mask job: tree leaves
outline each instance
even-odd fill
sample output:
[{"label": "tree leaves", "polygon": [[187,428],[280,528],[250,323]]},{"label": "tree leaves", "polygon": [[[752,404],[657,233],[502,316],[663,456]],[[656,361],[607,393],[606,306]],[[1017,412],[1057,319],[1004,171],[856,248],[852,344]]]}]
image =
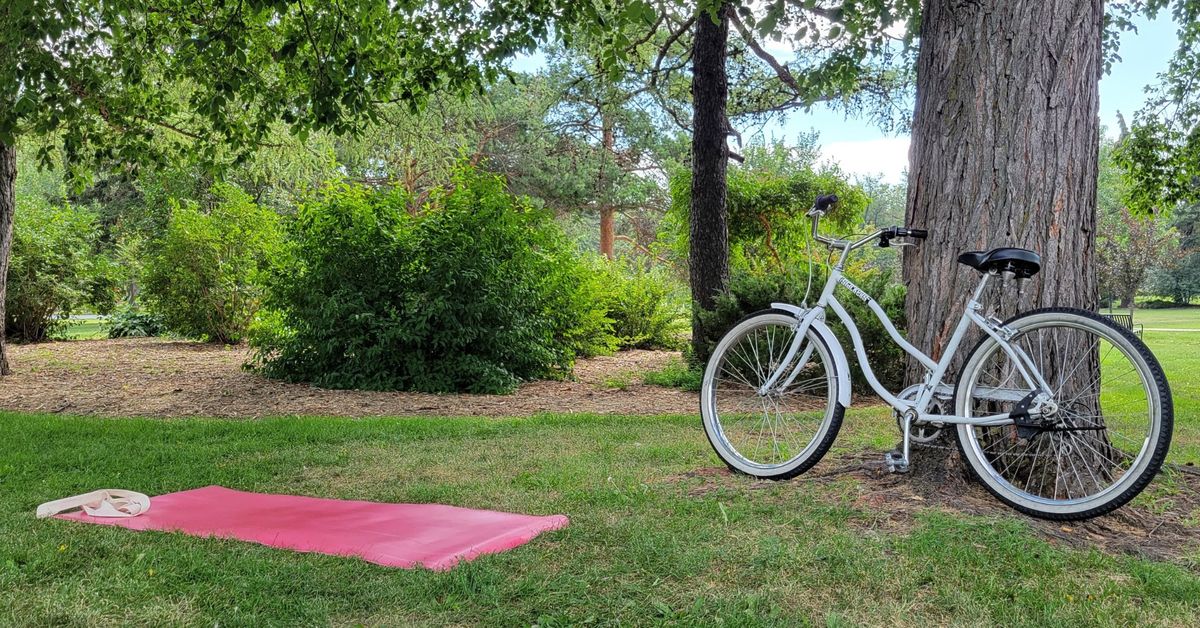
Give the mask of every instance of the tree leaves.
[{"label": "tree leaves", "polygon": [[1144,0],[1143,2],[1121,3],[1110,7],[1106,32],[1106,47],[1110,47],[1115,60],[1115,34],[1123,30],[1134,30],[1132,19],[1139,11],[1152,17],[1170,4],[1175,22],[1180,26],[1180,43],[1165,72],[1159,75],[1157,84],[1149,88],[1146,104],[1135,116],[1131,127],[1123,132],[1115,157],[1131,183],[1127,201],[1132,211],[1146,213],[1172,209],[1179,205],[1200,202],[1200,91],[1196,90],[1200,69],[1200,0]]},{"label": "tree leaves", "polygon": [[[164,164],[170,157],[166,145],[209,158],[215,167],[236,161],[263,142],[272,121],[284,120],[298,136],[315,129],[353,133],[385,103],[398,100],[417,105],[435,90],[475,90],[499,76],[506,58],[537,45],[560,22],[569,22],[590,11],[590,4],[558,0],[498,0],[481,5],[444,0],[396,3],[385,0],[264,0],[230,3],[213,0],[162,0],[151,7],[134,0],[64,0],[47,4],[20,0],[0,10],[0,141],[12,144],[21,133],[60,134],[69,160],[105,163],[115,159]],[[641,0],[625,7],[627,20],[652,20],[652,6]],[[147,141],[153,134],[180,135],[191,141],[164,144]]]}]

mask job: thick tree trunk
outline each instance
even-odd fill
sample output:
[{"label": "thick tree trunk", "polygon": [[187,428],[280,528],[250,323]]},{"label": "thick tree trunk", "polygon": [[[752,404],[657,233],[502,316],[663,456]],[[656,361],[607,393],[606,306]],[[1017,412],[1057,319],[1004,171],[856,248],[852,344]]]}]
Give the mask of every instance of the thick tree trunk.
[{"label": "thick tree trunk", "polygon": [[694,110],[692,152],[692,186],[689,231],[689,270],[693,311],[693,357],[697,360],[706,360],[707,344],[697,310],[712,310],[717,295],[727,288],[729,274],[729,260],[726,191],[727,145],[728,124],[726,114],[728,95],[726,64],[730,4],[722,4],[715,22],[706,12],[697,19],[693,50],[693,77],[692,86]]},{"label": "thick tree trunk", "polygon": [[6,292],[9,261],[11,252],[13,231],[13,221],[15,208],[16,148],[0,142],[0,377],[12,373],[7,356],[7,346],[5,329],[6,313]]},{"label": "thick tree trunk", "polygon": [[[1098,84],[1101,66],[1102,0],[986,0],[969,4],[950,0],[924,0],[907,205],[907,225],[929,229],[929,237],[921,246],[907,249],[902,269],[908,289],[906,308],[909,336],[915,345],[939,359],[980,275],[954,261],[959,252],[1014,245],[1039,252],[1043,267],[1018,300],[1015,288],[995,280],[985,305],[1000,319],[1032,307],[1061,305],[1096,310],[1099,299],[1094,261],[1098,159]],[[952,383],[975,341],[968,337],[946,377]],[[919,381],[915,363],[908,366],[909,382]],[[943,451],[922,451],[922,458],[937,458]],[[916,463],[933,466],[933,459]]]},{"label": "thick tree trunk", "polygon": [[[1018,303],[1013,290],[988,295],[992,303],[1001,303],[1000,317],[1035,306],[1068,305],[1094,310],[1099,303],[1094,260],[1098,155],[1098,83],[1101,65],[1102,0],[992,0],[968,4],[949,0],[924,1],[907,205],[907,225],[930,229],[930,236],[921,246],[907,249],[902,270],[909,289],[906,306],[910,340],[939,358],[979,275],[954,261],[959,252],[1003,246],[1027,247],[1041,254],[1043,266]],[[972,345],[966,343],[953,374]]]}]

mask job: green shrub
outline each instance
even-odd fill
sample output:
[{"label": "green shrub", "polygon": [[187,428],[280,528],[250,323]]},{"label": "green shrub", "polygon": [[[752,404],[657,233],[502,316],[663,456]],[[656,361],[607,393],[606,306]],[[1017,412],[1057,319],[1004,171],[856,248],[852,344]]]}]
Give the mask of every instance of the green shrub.
[{"label": "green shrub", "polygon": [[[807,275],[794,270],[788,273],[761,273],[735,272],[731,278],[729,290],[717,298],[716,307],[711,311],[696,310],[706,334],[699,346],[703,347],[705,353],[699,357],[689,352],[689,362],[696,368],[702,367],[722,336],[745,316],[770,307],[771,302],[799,304],[804,300]],[[906,355],[890,338],[882,325],[863,301],[843,290],[840,300],[853,318],[862,338],[872,369],[880,381],[890,389],[897,390],[903,385]],[[904,285],[890,283],[887,274],[871,269],[859,268],[847,273],[848,277],[876,299],[898,328],[904,329]],[[868,395],[870,390],[855,357],[853,345],[848,331],[830,311],[826,320],[841,342],[852,365],[851,372],[854,389]],[[814,272],[812,293],[809,297],[809,305],[815,301],[824,282],[824,269]]]},{"label": "green shrub", "polygon": [[108,338],[155,337],[164,334],[166,330],[161,318],[153,314],[127,305],[118,307],[108,318],[106,324]]},{"label": "green shrub", "polygon": [[1181,304],[1174,301],[1165,300],[1157,298],[1149,298],[1151,299],[1141,300],[1136,302],[1137,309],[1170,309],[1191,307],[1187,304]]},{"label": "green shrub", "polygon": [[602,305],[590,298],[596,278],[578,258],[551,217],[508,193],[501,179],[460,168],[449,188],[435,192],[421,215],[406,214],[409,199],[398,192],[380,193],[352,187],[335,188],[299,210],[289,225],[285,260],[273,275],[268,303],[279,318],[266,321],[251,337],[256,350],[255,365],[269,376],[337,388],[488,393],[512,391],[521,380],[567,373],[577,355],[611,351],[617,345]]},{"label": "green shrub", "polygon": [[[822,220],[823,229],[828,232],[846,233],[859,223],[868,204],[867,196],[835,165],[817,165],[812,156],[796,155],[780,144],[747,147],[744,164],[732,164],[728,171],[727,220],[731,267],[756,272],[782,272],[804,260],[811,223],[806,213],[818,195],[837,194],[840,201]],[[673,172],[669,182],[671,205],[660,227],[660,239],[667,243],[672,255],[681,261],[687,259],[692,186],[690,169]]]},{"label": "green shrub", "polygon": [[52,205],[36,197],[22,196],[18,200],[8,278],[4,324],[9,337],[17,340],[42,341],[61,330],[71,312],[87,302],[89,280],[96,262],[92,253],[98,233],[94,214],[86,209],[69,205]]},{"label": "green shrub", "polygon": [[646,372],[641,380],[646,384],[677,388],[691,392],[698,392],[701,387],[703,375],[702,369],[691,366],[684,359],[674,359],[659,370]]},{"label": "green shrub", "polygon": [[233,186],[221,185],[213,189],[218,201],[210,213],[204,213],[192,205],[176,205],[163,235],[153,243],[145,272],[145,297],[152,312],[160,316],[169,331],[188,337],[223,343],[237,343],[242,339],[261,302],[266,271],[273,258],[279,255],[281,239],[277,216],[271,211],[256,205],[245,193]]},{"label": "green shrub", "polygon": [[600,259],[592,264],[600,284],[596,295],[612,324],[612,334],[618,339],[620,349],[680,349],[685,344],[688,328],[686,287],[675,284],[665,271],[638,267],[630,268],[621,263]]}]

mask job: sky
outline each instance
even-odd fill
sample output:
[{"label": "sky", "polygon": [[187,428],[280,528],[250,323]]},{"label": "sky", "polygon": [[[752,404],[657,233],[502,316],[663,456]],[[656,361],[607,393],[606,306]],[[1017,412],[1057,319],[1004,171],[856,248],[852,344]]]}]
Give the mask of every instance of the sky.
[{"label": "sky", "polygon": [[[864,121],[846,120],[842,114],[821,106],[810,112],[794,112],[782,123],[763,129],[767,138],[794,140],[801,132],[817,130],[824,157],[839,164],[845,172],[858,176],[882,176],[886,182],[902,183],[907,166],[909,142],[908,136],[888,136]],[[1144,18],[1137,19],[1138,32],[1126,33],[1122,38],[1119,54],[1122,59],[1100,83],[1100,119],[1108,135],[1115,137],[1117,130],[1117,112],[1122,113],[1128,121],[1144,102],[1146,84],[1165,68],[1178,43],[1176,27],[1169,15],[1161,15],[1154,22]]]},{"label": "sky", "polygon": [[[761,129],[739,129],[748,140],[760,133],[765,139],[779,139],[789,142],[795,141],[800,134],[814,130],[818,131],[822,154],[827,159],[839,164],[845,172],[857,177],[879,176],[889,183],[903,183],[908,161],[909,139],[907,135],[887,135],[867,121],[851,119],[822,105],[818,105],[810,112],[793,112],[781,122],[774,122]],[[1137,32],[1124,33],[1118,52],[1122,59],[1100,82],[1100,119],[1108,135],[1115,137],[1117,130],[1117,113],[1121,112],[1129,120],[1145,101],[1144,88],[1160,72],[1165,70],[1169,59],[1178,46],[1177,27],[1165,10],[1153,21],[1143,17],[1136,19]],[[540,53],[516,58],[511,67],[520,72],[536,72],[545,66],[545,57]],[[789,50],[779,48],[777,44],[765,46],[782,61],[791,56]]]}]

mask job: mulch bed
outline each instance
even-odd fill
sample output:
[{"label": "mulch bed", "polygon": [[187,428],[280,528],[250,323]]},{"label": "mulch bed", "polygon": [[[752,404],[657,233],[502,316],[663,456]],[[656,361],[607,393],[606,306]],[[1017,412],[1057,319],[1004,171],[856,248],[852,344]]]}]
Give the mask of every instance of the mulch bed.
[{"label": "mulch bed", "polygon": [[513,395],[441,395],[417,393],[343,391],[274,381],[243,369],[249,353],[245,348],[158,339],[124,339],[64,342],[10,346],[10,358],[15,372],[0,383],[0,408],[21,411],[113,416],[254,418],[293,415],[344,416],[518,416],[565,412],[636,415],[699,414],[696,394],[641,383],[637,374],[662,367],[678,353],[651,351],[628,351],[612,356],[581,360],[575,367],[575,381],[539,381],[526,383]]}]

